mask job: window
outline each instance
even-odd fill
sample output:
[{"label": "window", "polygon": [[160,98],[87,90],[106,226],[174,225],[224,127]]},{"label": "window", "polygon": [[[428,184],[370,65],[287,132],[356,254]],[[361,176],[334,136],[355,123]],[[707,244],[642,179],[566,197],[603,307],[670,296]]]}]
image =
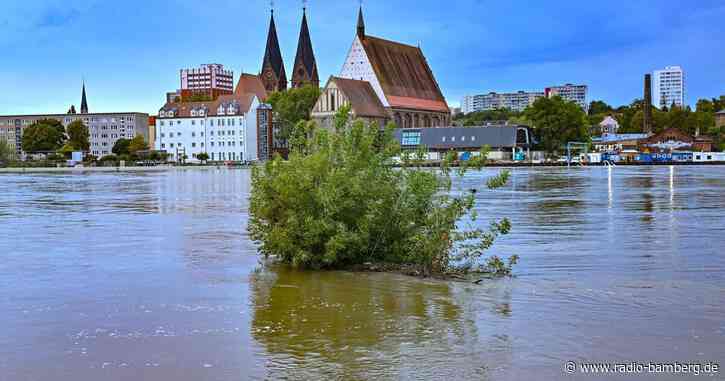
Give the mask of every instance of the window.
[{"label": "window", "polygon": [[446,142],[446,138],[444,135],[442,138],[442,142]]},{"label": "window", "polygon": [[164,138],[166,136],[164,135],[166,134],[162,133],[160,134],[161,138]]},{"label": "window", "polygon": [[465,136],[462,136],[461,139],[461,141],[465,141]]},{"label": "window", "polygon": [[402,134],[401,145],[404,146],[416,146],[420,144],[421,136],[421,132],[419,131],[404,131]]},{"label": "window", "polygon": [[195,125],[195,122],[197,121],[193,120],[191,122],[192,125]]},{"label": "window", "polygon": [[165,143],[162,143],[161,146],[161,148],[165,148]]},{"label": "window", "polygon": [[451,138],[451,142],[455,142],[455,136],[452,136]]},{"label": "window", "polygon": [[174,148],[174,143],[170,143],[170,148]]},{"label": "window", "polygon": [[211,147],[214,147],[215,143],[214,145],[214,142],[210,142]]},{"label": "window", "polygon": [[191,137],[195,137],[195,132],[192,132],[191,135]]},{"label": "window", "polygon": [[192,142],[191,145],[192,147],[196,147],[196,143],[194,142]]},{"label": "window", "polygon": [[476,137],[475,136],[471,136],[470,139],[471,141],[475,141],[476,139]]}]

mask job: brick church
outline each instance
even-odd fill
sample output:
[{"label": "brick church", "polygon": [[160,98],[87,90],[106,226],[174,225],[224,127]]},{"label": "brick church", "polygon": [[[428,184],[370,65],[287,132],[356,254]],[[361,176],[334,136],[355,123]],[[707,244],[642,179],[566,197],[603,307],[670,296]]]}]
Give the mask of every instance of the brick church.
[{"label": "brick church", "polygon": [[421,48],[367,35],[361,7],[358,14],[357,32],[339,76],[331,76],[312,111],[312,116],[322,127],[330,128],[335,112],[343,105],[350,105],[353,117],[381,124],[391,121],[401,128],[420,127],[437,127],[449,125],[451,116],[449,108]]}]

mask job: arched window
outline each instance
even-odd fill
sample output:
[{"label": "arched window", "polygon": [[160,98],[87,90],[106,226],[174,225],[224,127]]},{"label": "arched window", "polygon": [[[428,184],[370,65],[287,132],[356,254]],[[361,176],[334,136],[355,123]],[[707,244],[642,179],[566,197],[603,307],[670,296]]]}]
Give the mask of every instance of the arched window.
[{"label": "arched window", "polygon": [[330,92],[330,105],[331,111],[336,111],[335,96],[333,92]]}]

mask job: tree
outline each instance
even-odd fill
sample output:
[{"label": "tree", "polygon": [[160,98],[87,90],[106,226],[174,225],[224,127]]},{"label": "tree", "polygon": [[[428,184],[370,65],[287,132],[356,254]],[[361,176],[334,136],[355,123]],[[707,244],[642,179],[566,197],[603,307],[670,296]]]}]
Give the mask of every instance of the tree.
[{"label": "tree", "polygon": [[37,122],[24,129],[22,137],[22,146],[24,151],[29,152],[41,152],[54,151],[61,147],[65,139],[64,128],[60,122],[56,120],[38,120]]},{"label": "tree", "polygon": [[88,129],[81,120],[76,120],[68,125],[66,129],[68,137],[68,142],[74,150],[79,151],[87,151],[90,149],[89,134]]},{"label": "tree", "polygon": [[3,162],[13,160],[15,157],[15,153],[5,139],[0,139],[0,162]]},{"label": "tree", "polygon": [[300,121],[309,120],[312,109],[320,95],[320,89],[310,85],[306,85],[300,88],[293,88],[285,91],[272,93],[268,98],[267,102],[272,105],[273,111],[275,114],[275,120],[280,123],[280,136],[286,139],[292,134],[292,130]]},{"label": "tree", "polygon": [[128,147],[128,153],[132,155],[136,155],[138,151],[143,151],[148,150],[148,145],[143,135],[137,135],[132,139],[130,141]]},{"label": "tree", "polygon": [[199,160],[203,163],[205,163],[208,159],[209,161],[209,157],[208,153],[204,152],[197,154],[196,157]]},{"label": "tree", "polygon": [[503,108],[504,109],[487,110],[469,113],[457,120],[457,125],[468,126],[480,126],[486,124],[486,122],[498,122],[507,121],[513,118],[519,117],[522,113]]},{"label": "tree", "polygon": [[613,108],[609,105],[603,101],[599,100],[595,100],[597,101],[592,101],[590,104],[589,111],[589,115],[591,116],[599,114],[607,114],[612,112]]},{"label": "tree", "polygon": [[[400,147],[394,137],[392,123],[383,132],[375,125],[366,126],[361,120],[349,121],[349,107],[342,107],[335,119],[335,132],[317,128],[314,122],[300,122],[295,130],[302,130],[291,139],[289,161],[284,161],[279,157],[253,168],[249,230],[252,238],[259,243],[262,255],[274,255],[282,262],[308,268],[338,268],[370,262],[381,262],[417,266],[426,274],[446,272],[460,263],[472,265],[481,259],[496,237],[509,232],[510,222],[505,219],[492,223],[490,229],[469,228],[459,220],[467,215],[475,219],[473,192],[451,194],[451,171],[448,160],[444,161],[439,172],[419,169],[424,156],[422,151],[415,154],[401,152]],[[515,255],[506,263],[495,257],[485,259],[486,269],[501,274],[508,274],[516,259]],[[479,169],[485,162],[486,151],[482,150],[482,155],[463,164]],[[505,184],[509,172],[503,172],[487,184],[492,188]],[[397,155],[401,156],[402,168],[394,168],[391,164]],[[464,173],[468,167],[460,167],[459,174]]]},{"label": "tree", "polygon": [[537,137],[542,148],[549,153],[555,153],[570,141],[589,142],[588,121],[585,112],[575,103],[566,101],[556,95],[554,98],[538,98],[531,107],[527,108],[524,113],[527,119],[532,122],[534,132]]},{"label": "tree", "polygon": [[119,155],[129,154],[129,146],[131,141],[130,139],[120,138],[115,143],[112,149],[112,153],[116,155],[121,156]]}]

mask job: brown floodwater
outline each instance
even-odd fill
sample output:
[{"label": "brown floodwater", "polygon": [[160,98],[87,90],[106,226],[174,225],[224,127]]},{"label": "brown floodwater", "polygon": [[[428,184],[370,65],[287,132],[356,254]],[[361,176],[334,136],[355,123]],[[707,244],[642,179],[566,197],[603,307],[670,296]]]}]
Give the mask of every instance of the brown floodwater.
[{"label": "brown floodwater", "polygon": [[[573,168],[513,169],[510,183],[502,189],[477,193],[478,223],[487,224],[490,217],[509,217],[513,232],[495,243],[491,254],[521,256],[513,279],[486,280],[480,285],[413,278],[390,273],[302,272],[261,263],[247,233],[249,178],[248,170],[197,170],[150,173],[47,175],[0,175],[0,380],[243,380],[247,379],[340,380],[395,379],[506,380],[598,379],[562,371],[566,361],[611,362],[647,361],[716,362],[725,365],[725,166],[619,167],[610,172],[605,168]],[[488,170],[457,180],[458,190],[479,186],[496,171]],[[647,379],[685,379],[689,376],[660,374]],[[705,379],[724,379],[722,370],[719,374]]]}]

